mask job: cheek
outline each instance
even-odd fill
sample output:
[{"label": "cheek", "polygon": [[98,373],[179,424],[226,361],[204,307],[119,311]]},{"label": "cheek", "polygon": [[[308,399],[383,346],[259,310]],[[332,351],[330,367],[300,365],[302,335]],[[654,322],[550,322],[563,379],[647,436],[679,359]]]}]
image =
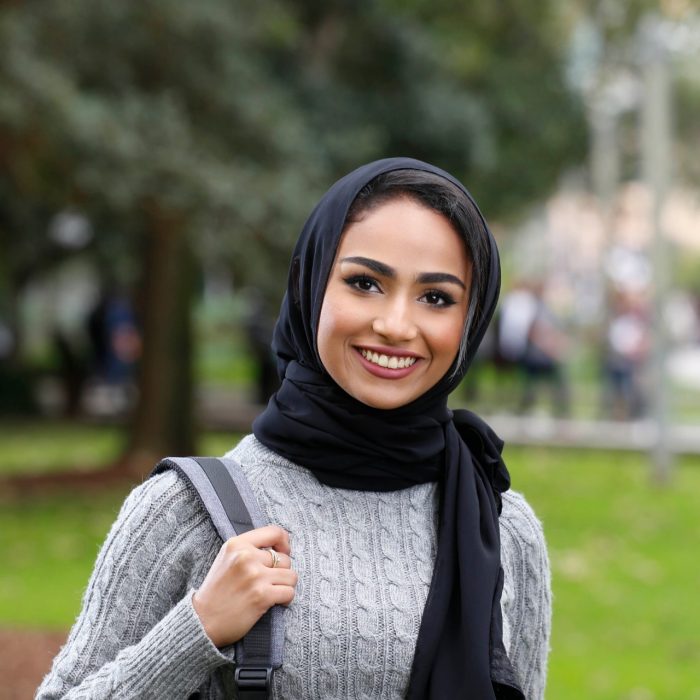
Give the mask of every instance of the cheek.
[{"label": "cheek", "polygon": [[342,345],[343,325],[343,316],[339,307],[334,298],[327,296],[323,304],[319,318],[317,337],[317,347],[319,356],[327,371],[333,373],[333,367],[329,366],[333,363],[333,359],[334,355]]},{"label": "cheek", "polygon": [[364,319],[358,308],[348,296],[335,293],[329,293],[324,300],[321,310],[317,335],[319,345],[332,339],[336,343],[341,343],[348,336],[354,333],[364,323]]},{"label": "cheek", "polygon": [[451,320],[432,329],[431,335],[434,357],[439,360],[441,366],[449,367],[452,363],[457,355],[462,337],[464,320],[461,318]]},{"label": "cheek", "polygon": [[327,370],[327,361],[329,342],[332,332],[332,318],[327,305],[324,301],[319,318],[316,341],[318,354],[322,362]]}]

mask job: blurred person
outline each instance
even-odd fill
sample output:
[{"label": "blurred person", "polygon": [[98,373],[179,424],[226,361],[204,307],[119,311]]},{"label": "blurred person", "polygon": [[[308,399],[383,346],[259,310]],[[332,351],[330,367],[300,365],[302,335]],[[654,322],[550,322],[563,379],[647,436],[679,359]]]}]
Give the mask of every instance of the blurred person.
[{"label": "blurred person", "polygon": [[63,393],[63,414],[68,417],[76,417],[80,411],[84,386],[87,375],[87,366],[84,350],[78,349],[78,344],[63,330],[55,328],[51,335],[51,344],[56,362],[57,370]]},{"label": "blurred person", "polygon": [[141,339],[136,318],[131,302],[125,293],[108,289],[100,295],[98,302],[90,313],[87,322],[87,329],[92,348],[94,372],[104,382],[114,385],[125,384],[133,378],[136,365],[141,353]]},{"label": "blurred person", "polygon": [[563,364],[570,343],[544,298],[544,283],[539,280],[530,282],[521,282],[502,301],[499,323],[499,354],[504,360],[517,366],[521,374],[522,388],[518,409],[522,413],[531,410],[537,400],[537,393],[541,386],[547,386],[551,394],[553,414],[560,417],[567,416],[570,410],[568,385]]},{"label": "blurred person", "polygon": [[296,245],[273,342],[282,384],[247,436],[232,451],[271,524],[221,543],[201,504],[178,473],[169,470],[146,481],[129,496],[97,560],[77,622],[37,694],[40,700],[63,697],[224,697],[234,654],[232,647],[272,605],[285,605],[284,663],[273,675],[271,698],[511,698],[543,699],[550,629],[549,567],[541,526],[523,497],[511,490],[498,436],[471,411],[449,411],[446,398],[466,373],[494,313],[501,281],[497,245],[470,195],[455,178],[428,163],[394,157],[364,165],[335,183],[311,213]]},{"label": "blurred person", "polygon": [[86,320],[86,330],[90,343],[92,359],[92,378],[97,384],[100,410],[110,414],[119,413],[128,407],[133,397],[135,375],[142,348],[141,335],[131,301],[126,293],[110,285],[105,288]]},{"label": "blurred person", "polygon": [[603,366],[603,408],[605,415],[620,420],[636,419],[644,415],[647,402],[643,388],[643,371],[651,349],[651,337],[649,313],[643,300],[638,294],[617,290],[613,295],[610,315],[605,332]]},{"label": "blurred person", "polygon": [[567,417],[570,411],[568,386],[563,361],[569,346],[568,338],[561,329],[556,317],[547,304],[544,297],[544,285],[542,281],[537,281],[530,286],[535,306],[527,336],[526,346],[521,361],[524,378],[523,392],[521,397],[520,410],[525,412],[531,409],[535,404],[539,387],[546,384],[551,392],[553,416]]},{"label": "blurred person", "polygon": [[519,365],[526,352],[530,330],[534,320],[537,309],[537,303],[535,297],[523,281],[513,286],[512,290],[506,294],[501,302],[498,319],[498,350],[499,358],[503,363]]}]

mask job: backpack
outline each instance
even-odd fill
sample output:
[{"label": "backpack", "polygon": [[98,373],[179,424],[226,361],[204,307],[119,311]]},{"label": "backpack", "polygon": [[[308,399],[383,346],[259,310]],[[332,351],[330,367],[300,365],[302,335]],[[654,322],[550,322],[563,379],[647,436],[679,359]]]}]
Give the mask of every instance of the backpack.
[{"label": "backpack", "polygon": [[[158,462],[151,475],[159,474],[170,469],[177,471],[184,479],[209,515],[214,526],[223,542],[234,536],[239,535],[268,523],[239,464],[234,459],[203,457],[168,457]],[[235,643],[235,655],[234,686],[238,700],[265,700],[269,697],[273,670],[281,666],[284,632],[282,607],[276,605],[264,614],[242,640]]]}]

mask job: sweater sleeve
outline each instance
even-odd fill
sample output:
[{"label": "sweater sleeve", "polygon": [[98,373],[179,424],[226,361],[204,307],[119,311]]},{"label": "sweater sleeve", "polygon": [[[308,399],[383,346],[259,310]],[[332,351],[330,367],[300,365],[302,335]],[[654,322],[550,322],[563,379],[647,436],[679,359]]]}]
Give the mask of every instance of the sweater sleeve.
[{"label": "sweater sleeve", "polygon": [[508,492],[504,494],[503,511],[500,522],[504,584],[502,603],[504,623],[504,642],[511,661],[521,681],[521,686],[527,700],[540,700],[544,699],[551,628],[551,590],[549,562],[542,527],[531,508],[520,494]]},{"label": "sweater sleeve", "polygon": [[61,698],[185,698],[197,689],[215,669],[227,663],[228,659],[209,640],[192,606],[192,581],[201,581],[220,545],[207,518],[176,473],[169,472],[150,479],[134,490],[126,500],[99,554],[82,602],[82,609],[64,647],[60,651],[36,695],[37,700]]}]

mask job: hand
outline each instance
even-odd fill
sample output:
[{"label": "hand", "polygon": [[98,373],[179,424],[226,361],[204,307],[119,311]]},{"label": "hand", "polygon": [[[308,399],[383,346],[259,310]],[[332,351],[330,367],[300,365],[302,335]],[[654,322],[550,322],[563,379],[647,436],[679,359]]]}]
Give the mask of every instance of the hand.
[{"label": "hand", "polygon": [[[244,637],[262,615],[275,604],[289,605],[294,598],[297,575],[291,568],[289,538],[286,530],[270,524],[230,539],[223,545],[199,589],[193,594],[193,606],[203,625],[206,633],[218,648],[235,642]],[[272,568],[272,554],[263,547],[270,547],[278,551],[279,561],[276,568]]]}]

